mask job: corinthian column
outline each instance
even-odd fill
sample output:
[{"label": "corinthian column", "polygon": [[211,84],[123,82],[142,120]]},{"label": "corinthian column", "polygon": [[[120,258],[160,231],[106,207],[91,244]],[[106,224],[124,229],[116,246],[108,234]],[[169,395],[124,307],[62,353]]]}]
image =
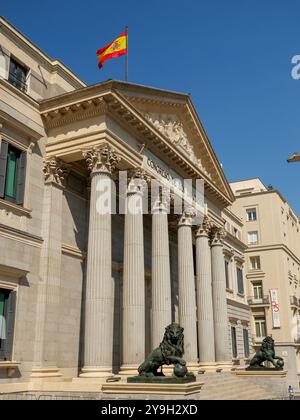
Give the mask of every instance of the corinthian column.
[{"label": "corinthian column", "polygon": [[45,161],[43,170],[45,179],[43,209],[42,230],[43,244],[41,252],[40,265],[40,280],[38,285],[37,304],[37,316],[33,366],[31,378],[53,378],[61,376],[58,367],[58,351],[59,343],[57,337],[57,332],[59,328],[59,313],[61,270],[62,223],[62,212],[63,184],[67,171],[65,166],[62,161],[56,158],[53,158]]},{"label": "corinthian column", "polygon": [[80,377],[89,378],[100,378],[110,375],[112,371],[113,337],[114,293],[114,285],[112,275],[112,253],[111,220],[112,205],[111,200],[112,184],[111,175],[118,161],[118,157],[114,151],[106,145],[101,147],[97,147],[83,153],[91,173],[91,192],[89,226],[87,269],[85,315],[84,365]]},{"label": "corinthian column", "polygon": [[230,360],[229,353],[228,323],[227,306],[226,287],[225,266],[224,261],[222,240],[224,236],[224,229],[215,227],[212,231],[211,249],[212,273],[213,308],[214,316],[215,349],[216,359],[217,364],[220,365],[224,364],[227,366]]},{"label": "corinthian column", "polygon": [[178,293],[179,305],[179,320],[180,324],[184,329],[184,347],[185,351],[184,356],[188,364],[192,366],[197,364],[197,340],[196,317],[196,307],[195,284],[192,239],[192,222],[194,215],[192,212],[185,212],[180,219],[178,227],[178,283],[179,289]]},{"label": "corinthian column", "polygon": [[199,358],[200,366],[209,367],[213,365],[215,361],[215,350],[214,327],[213,307],[212,288],[211,259],[211,251],[209,241],[209,235],[210,225],[206,217],[196,232],[196,260],[197,282],[197,302],[198,324],[198,338]]},{"label": "corinthian column", "polygon": [[143,193],[146,182],[145,174],[141,171],[134,174],[129,183],[126,202],[124,249],[123,293],[123,363],[121,367],[121,374],[136,374],[138,366],[144,361],[145,355],[145,284],[144,261],[143,222]]},{"label": "corinthian column", "polygon": [[171,306],[171,290],[170,267],[169,246],[168,223],[168,219],[167,210],[164,204],[160,203],[153,209],[152,220],[152,347],[155,348],[159,345],[162,339],[165,329],[172,321]]}]

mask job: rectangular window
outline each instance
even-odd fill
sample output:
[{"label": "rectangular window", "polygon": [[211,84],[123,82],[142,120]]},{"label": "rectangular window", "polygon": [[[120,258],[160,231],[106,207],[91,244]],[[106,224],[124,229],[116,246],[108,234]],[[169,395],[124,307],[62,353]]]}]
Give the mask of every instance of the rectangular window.
[{"label": "rectangular window", "polygon": [[237,344],[236,333],[236,329],[235,327],[231,327],[231,331],[232,347],[232,352],[233,358],[237,358],[238,355],[237,350]]},{"label": "rectangular window", "polygon": [[255,221],[257,220],[257,216],[256,209],[248,209],[247,212],[247,221]]},{"label": "rectangular window", "polygon": [[229,289],[230,289],[230,285],[229,270],[229,261],[226,261],[225,259],[225,272],[226,284],[226,288]]},{"label": "rectangular window", "polygon": [[261,317],[256,317],[254,318],[255,324],[255,330],[256,338],[260,340],[261,340],[266,337],[266,325],[265,318]]},{"label": "rectangular window", "polygon": [[254,256],[256,257],[250,257],[250,265],[252,270],[256,270],[261,269],[260,257],[258,256]]},{"label": "rectangular window", "polygon": [[262,283],[260,282],[258,283],[253,284],[253,294],[254,300],[258,301],[262,301],[263,297],[263,292]]},{"label": "rectangular window", "polygon": [[8,81],[14,86],[20,90],[26,92],[27,88],[26,82],[26,78],[28,73],[28,70],[14,59],[12,57],[10,60],[9,74]]},{"label": "rectangular window", "polygon": [[252,232],[248,232],[248,244],[257,244],[258,242],[258,232],[256,231],[250,231]]},{"label": "rectangular window", "polygon": [[243,272],[241,268],[239,267],[237,267],[237,280],[238,292],[239,294],[244,295],[244,287],[243,276]]},{"label": "rectangular window", "polygon": [[244,328],[243,330],[243,334],[244,350],[244,354],[246,358],[248,358],[250,357],[250,353],[249,338],[249,332],[248,330]]},{"label": "rectangular window", "polygon": [[1,144],[0,155],[0,198],[10,201],[17,204],[22,205],[24,200],[24,196],[26,164],[26,153],[16,148],[7,142],[2,140]]},{"label": "rectangular window", "polygon": [[0,289],[0,360],[12,360],[13,342],[15,316],[16,296],[16,292],[4,289]]}]

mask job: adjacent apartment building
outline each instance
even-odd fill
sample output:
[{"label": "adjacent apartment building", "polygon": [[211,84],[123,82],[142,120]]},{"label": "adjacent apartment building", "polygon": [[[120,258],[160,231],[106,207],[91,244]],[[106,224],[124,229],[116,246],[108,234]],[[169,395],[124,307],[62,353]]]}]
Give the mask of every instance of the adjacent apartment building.
[{"label": "adjacent apartment building", "polygon": [[232,204],[232,211],[239,216],[243,224],[242,239],[247,245],[245,252],[245,269],[246,273],[248,302],[251,308],[253,344],[256,350],[265,336],[270,335],[275,339],[277,355],[284,358],[290,381],[294,386],[298,386],[300,375],[300,225],[298,217],[279,191],[271,187],[267,188],[259,179],[251,179],[230,184],[237,200]]}]

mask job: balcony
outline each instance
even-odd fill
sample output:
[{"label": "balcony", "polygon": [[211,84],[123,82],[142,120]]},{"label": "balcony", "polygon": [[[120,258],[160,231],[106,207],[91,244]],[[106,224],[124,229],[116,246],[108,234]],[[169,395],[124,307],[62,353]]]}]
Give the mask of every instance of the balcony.
[{"label": "balcony", "polygon": [[269,306],[270,304],[269,296],[267,295],[260,298],[257,298],[253,296],[248,297],[248,304],[253,307],[264,306]]},{"label": "balcony", "polygon": [[297,309],[300,307],[300,299],[299,299],[295,296],[290,296],[290,303],[292,308]]},{"label": "balcony", "polygon": [[17,77],[12,73],[9,73],[8,81],[14,86],[21,91],[26,93],[27,91],[27,87],[26,83]]}]

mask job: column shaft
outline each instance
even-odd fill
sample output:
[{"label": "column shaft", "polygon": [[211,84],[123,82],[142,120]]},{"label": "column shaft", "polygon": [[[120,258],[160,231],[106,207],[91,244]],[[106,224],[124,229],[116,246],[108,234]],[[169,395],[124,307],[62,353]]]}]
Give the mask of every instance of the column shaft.
[{"label": "column shaft", "polygon": [[179,304],[179,320],[180,324],[184,329],[184,336],[185,360],[190,364],[195,364],[197,361],[197,340],[196,317],[196,307],[195,284],[193,256],[192,239],[192,231],[191,226],[184,224],[179,224],[178,233],[178,278],[179,288],[178,292]]},{"label": "column shaft", "polygon": [[102,378],[110,375],[112,371],[113,349],[113,328],[114,306],[114,281],[112,277],[112,248],[111,225],[112,201],[112,189],[113,185],[111,175],[119,159],[114,150],[108,145],[101,145],[83,153],[91,172],[91,183],[88,248],[86,288],[85,313],[84,367],[80,376],[84,378]]},{"label": "column shaft", "polygon": [[211,261],[211,252],[209,242],[208,233],[203,227],[198,230],[196,237],[196,257],[197,279],[197,302],[198,324],[198,337],[199,359],[200,363],[206,364],[215,363],[215,350],[214,327],[213,309],[212,288]]},{"label": "column shaft", "polygon": [[214,321],[215,344],[216,362],[228,362],[230,360],[229,355],[228,340],[228,324],[227,305],[226,288],[225,267],[222,244],[220,240],[213,240],[211,252],[212,260],[212,283],[213,299]]},{"label": "column shaft", "polygon": [[59,328],[60,298],[61,270],[62,223],[62,214],[63,182],[66,172],[63,163],[59,160],[54,158],[49,161],[45,161],[44,166],[44,172],[46,180],[44,191],[42,230],[43,244],[41,252],[40,265],[40,280],[38,285],[37,304],[37,314],[35,344],[34,349],[34,363],[31,376],[34,378],[45,378],[59,376],[58,361],[59,342],[57,332]]},{"label": "column shaft", "polygon": [[170,268],[169,246],[168,223],[168,215],[162,211],[152,214],[152,348],[156,348],[162,340],[165,329],[172,322],[171,305],[171,291]]},{"label": "column shaft", "polygon": [[145,355],[145,286],[144,263],[143,224],[143,216],[142,211],[136,213],[131,211],[138,206],[137,201],[141,200],[140,193],[129,193],[127,197],[127,213],[125,217],[124,263],[123,282],[123,361],[122,370],[131,369],[136,373],[137,367],[144,361]]}]

